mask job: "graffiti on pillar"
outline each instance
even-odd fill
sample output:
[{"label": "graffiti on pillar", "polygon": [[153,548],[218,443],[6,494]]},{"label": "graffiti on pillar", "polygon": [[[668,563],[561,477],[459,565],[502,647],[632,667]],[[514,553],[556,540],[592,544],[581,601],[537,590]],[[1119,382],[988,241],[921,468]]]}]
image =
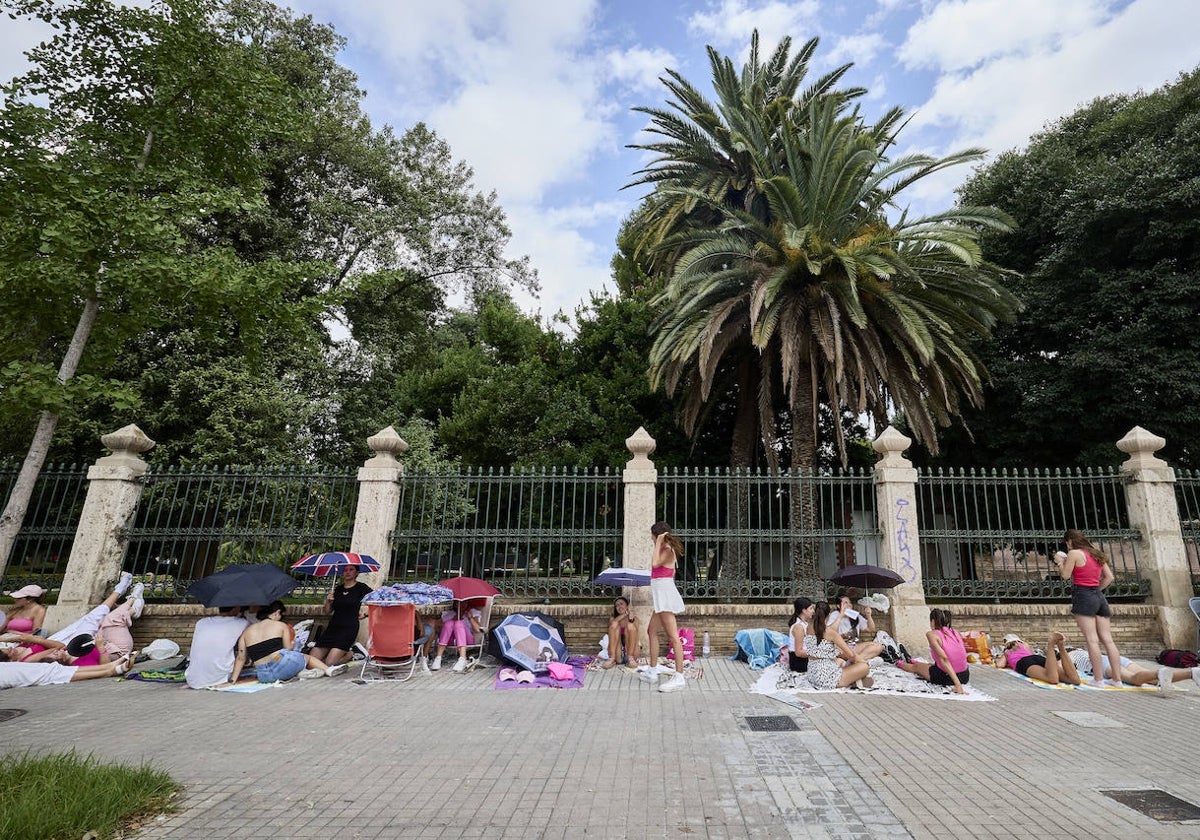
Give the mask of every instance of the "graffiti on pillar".
[{"label": "graffiti on pillar", "polygon": [[901,562],[899,572],[906,582],[913,582],[917,574],[912,562],[912,556],[908,530],[908,520],[906,508],[910,505],[908,500],[899,497],[896,501],[896,514],[895,518],[897,523],[896,537],[897,543],[897,552]]}]

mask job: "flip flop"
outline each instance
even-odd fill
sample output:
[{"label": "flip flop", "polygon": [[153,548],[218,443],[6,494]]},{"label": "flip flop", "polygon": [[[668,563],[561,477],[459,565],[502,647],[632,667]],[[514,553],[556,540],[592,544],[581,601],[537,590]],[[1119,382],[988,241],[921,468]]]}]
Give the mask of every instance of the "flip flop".
[{"label": "flip flop", "polygon": [[517,672],[512,668],[504,668],[499,673],[497,678],[501,681],[515,681],[519,678]]},{"label": "flip flop", "polygon": [[517,674],[515,678],[518,683],[533,683],[536,679],[533,673],[527,670],[523,670]]}]

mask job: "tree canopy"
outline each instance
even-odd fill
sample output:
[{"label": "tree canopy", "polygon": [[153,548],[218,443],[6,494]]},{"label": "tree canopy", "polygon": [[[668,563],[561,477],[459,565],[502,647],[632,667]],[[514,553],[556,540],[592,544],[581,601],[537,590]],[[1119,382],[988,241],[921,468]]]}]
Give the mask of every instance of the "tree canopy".
[{"label": "tree canopy", "polygon": [[984,409],[964,414],[965,425],[944,436],[943,463],[995,465],[1089,465],[1118,463],[1123,457],[1113,444],[1138,424],[1168,439],[1167,455],[1175,464],[1200,467],[1200,337],[1191,328],[1200,307],[1200,88],[1200,71],[1193,71],[1153,93],[1099,98],[1046,128],[1023,149],[1004,153],[969,180],[960,193],[964,204],[993,203],[1006,209],[1018,222],[1014,231],[986,233],[983,244],[988,258],[1021,274],[1010,276],[1007,286],[1027,304],[1018,322],[1001,326],[978,350],[993,374]]}]

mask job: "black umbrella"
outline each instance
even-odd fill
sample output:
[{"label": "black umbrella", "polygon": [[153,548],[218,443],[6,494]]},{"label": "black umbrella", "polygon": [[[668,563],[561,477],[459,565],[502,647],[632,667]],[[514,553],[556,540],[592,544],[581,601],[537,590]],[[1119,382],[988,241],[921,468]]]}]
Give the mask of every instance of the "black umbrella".
[{"label": "black umbrella", "polygon": [[837,571],[828,580],[844,587],[854,587],[864,589],[889,589],[905,582],[903,578],[896,572],[879,566],[860,564],[845,567]]},{"label": "black umbrella", "polygon": [[299,583],[279,567],[268,564],[251,565],[235,565],[229,566],[214,574],[197,581],[188,588],[187,594],[207,607],[222,607],[266,605],[291,593]]}]

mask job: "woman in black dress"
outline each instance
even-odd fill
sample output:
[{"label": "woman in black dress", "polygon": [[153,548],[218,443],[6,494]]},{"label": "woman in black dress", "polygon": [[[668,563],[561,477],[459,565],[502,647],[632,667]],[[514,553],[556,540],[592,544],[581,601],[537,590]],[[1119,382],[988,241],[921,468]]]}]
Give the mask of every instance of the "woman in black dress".
[{"label": "woman in black dress", "polygon": [[362,599],[373,590],[364,583],[358,582],[359,566],[349,565],[343,568],[342,583],[326,596],[324,604],[325,613],[332,616],[327,627],[316,643],[310,654],[331,666],[337,665],[352,659],[351,651],[358,635]]}]

